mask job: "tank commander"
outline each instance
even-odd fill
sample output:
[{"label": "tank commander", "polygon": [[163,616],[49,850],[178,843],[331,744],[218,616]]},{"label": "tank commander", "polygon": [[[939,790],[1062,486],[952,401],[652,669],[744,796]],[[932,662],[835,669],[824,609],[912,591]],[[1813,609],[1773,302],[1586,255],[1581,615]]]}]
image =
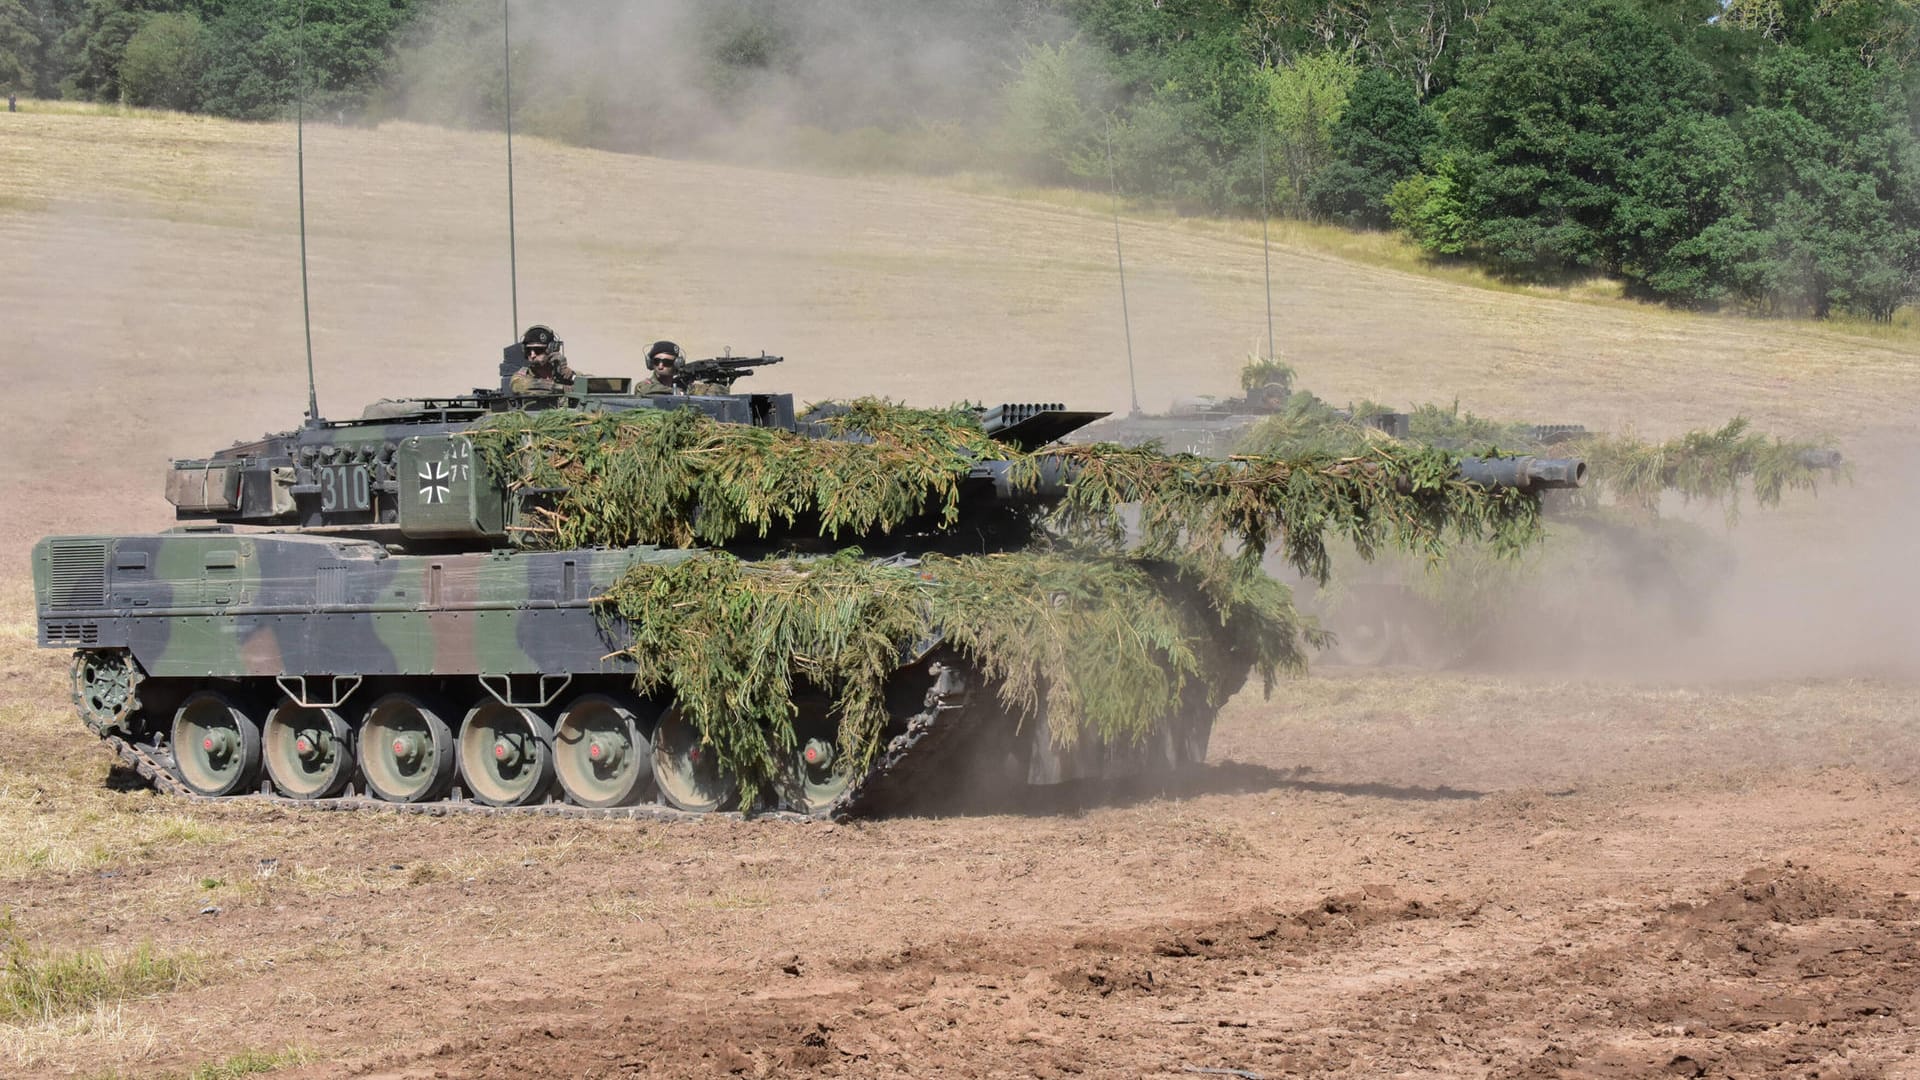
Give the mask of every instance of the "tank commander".
[{"label": "tank commander", "polygon": [[661,395],[679,392],[675,385],[675,376],[684,351],[675,343],[665,340],[655,341],[648,351],[648,366],[652,377],[636,387],[635,393],[642,395]]},{"label": "tank commander", "polygon": [[526,330],[521,342],[527,365],[513,375],[510,382],[510,390],[515,394],[554,393],[574,384],[575,376],[564,355],[563,344],[551,329],[543,325],[533,325]]}]

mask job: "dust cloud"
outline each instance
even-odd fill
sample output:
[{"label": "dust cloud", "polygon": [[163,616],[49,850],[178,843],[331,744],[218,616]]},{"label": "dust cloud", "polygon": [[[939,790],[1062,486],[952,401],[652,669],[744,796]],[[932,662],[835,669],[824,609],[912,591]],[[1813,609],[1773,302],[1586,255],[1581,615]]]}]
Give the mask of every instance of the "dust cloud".
[{"label": "dust cloud", "polygon": [[1677,528],[1664,548],[1611,544],[1562,576],[1547,574],[1499,601],[1483,623],[1484,635],[1461,662],[1465,667],[1557,677],[1700,683],[1795,679],[1920,677],[1920,565],[1912,556],[1920,518],[1920,446],[1881,439],[1846,442],[1853,476],[1823,482],[1817,495],[1790,492],[1778,509],[1757,507],[1749,493],[1735,521],[1718,504],[1685,505],[1670,497],[1661,516]]},{"label": "dust cloud", "polygon": [[1757,509],[1744,518],[1731,538],[1738,560],[1703,632],[1669,658],[1712,675],[1746,678],[1854,676],[1920,677],[1920,562],[1914,558],[1915,537],[1920,535],[1920,445],[1867,442],[1848,447],[1855,464],[1853,479],[1824,489],[1817,500],[1803,500],[1778,518]]},{"label": "dust cloud", "polygon": [[[933,155],[925,166],[963,167],[974,132],[997,121],[1000,91],[1026,42],[1062,36],[1067,25],[1037,0],[963,0],[930,6],[878,0],[823,0],[802,4],[740,0],[518,0],[511,6],[515,125],[570,142],[600,148],[768,166],[839,159],[854,169],[873,164],[872,156]],[[504,118],[500,5],[451,5],[428,18],[403,53],[388,109],[425,122],[498,127]]]}]

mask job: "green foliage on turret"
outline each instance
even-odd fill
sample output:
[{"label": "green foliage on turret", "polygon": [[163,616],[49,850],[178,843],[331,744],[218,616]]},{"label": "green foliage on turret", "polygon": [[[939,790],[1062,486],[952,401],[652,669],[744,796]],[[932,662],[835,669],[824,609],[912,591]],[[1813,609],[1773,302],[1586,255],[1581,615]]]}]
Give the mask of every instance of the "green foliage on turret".
[{"label": "green foliage on turret", "polygon": [[1291,366],[1279,360],[1255,357],[1242,367],[1240,375],[1242,392],[1251,393],[1269,385],[1279,385],[1290,389],[1295,373]]},{"label": "green foliage on turret", "polygon": [[1027,455],[988,438],[970,412],[911,410],[868,399],[825,421],[842,438],[813,438],[780,430],[719,423],[692,411],[506,413],[488,420],[473,435],[487,467],[514,487],[555,493],[521,528],[521,543],[544,548],[653,543],[680,546],[786,538],[851,542],[917,525],[948,530],[961,520],[963,484],[980,461],[1005,461],[1015,491],[1034,491],[1065,476],[1064,498],[1039,521],[1056,536],[1119,551],[1130,527],[1138,530],[1137,550],[1151,557],[1182,555],[1249,567],[1275,545],[1305,574],[1325,576],[1327,535],[1342,535],[1368,554],[1384,545],[1437,555],[1451,539],[1484,538],[1512,551],[1534,538],[1537,502],[1521,492],[1479,487],[1456,479],[1452,456],[1432,449],[1380,442],[1348,454],[1310,450],[1293,457],[1245,456],[1227,462],[1108,444],[1054,448]]},{"label": "green foliage on turret", "polygon": [[929,514],[942,525],[952,525],[959,513],[960,484],[973,461],[1011,457],[1012,451],[988,439],[976,418],[958,411],[914,410],[868,401],[824,422],[846,434],[859,433],[869,441],[806,438],[783,430],[720,423],[692,410],[667,411],[506,413],[491,419],[474,433],[476,446],[494,472],[518,488],[552,489],[560,493],[553,506],[538,508],[519,536],[525,546],[551,548],[648,543],[678,546],[765,537],[803,525],[819,538],[850,538],[897,529],[909,520]]},{"label": "green foliage on turret", "polygon": [[[1367,555],[1391,549],[1431,558],[1464,540],[1515,553],[1539,533],[1536,497],[1459,481],[1453,456],[1430,449],[1382,442],[1348,455],[1321,452],[1220,461],[1106,444],[1022,452],[988,438],[971,409],[917,410],[868,399],[813,414],[833,438],[715,422],[694,411],[510,413],[491,418],[472,434],[485,467],[539,502],[518,538],[527,546],[564,548],[635,544],[819,548],[919,533],[918,561],[873,562],[850,548],[822,558],[748,561],[722,551],[672,564],[637,566],[602,599],[627,630],[644,692],[669,692],[749,793],[772,782],[795,744],[796,684],[824,689],[841,721],[841,759],[864,768],[880,746],[886,680],[919,641],[944,640],[981,668],[1016,714],[1045,717],[1055,741],[1066,746],[1087,733],[1124,746],[1172,720],[1195,695],[1217,704],[1253,669],[1269,684],[1325,639],[1294,611],[1289,588],[1264,573],[1261,557],[1271,548],[1308,577],[1325,578],[1335,536]],[[939,555],[940,542],[1011,514],[1024,518],[1005,554]],[[1005,462],[1009,494],[973,473],[981,462]]]}]

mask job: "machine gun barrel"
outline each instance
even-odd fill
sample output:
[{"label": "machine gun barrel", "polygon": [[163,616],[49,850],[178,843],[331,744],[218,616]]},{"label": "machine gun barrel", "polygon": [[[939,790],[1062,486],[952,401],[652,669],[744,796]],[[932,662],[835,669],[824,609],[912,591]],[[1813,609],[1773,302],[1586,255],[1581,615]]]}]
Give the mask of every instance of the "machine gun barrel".
[{"label": "machine gun barrel", "polygon": [[751,375],[754,369],[783,362],[785,357],[763,354],[751,357],[737,357],[727,356],[683,362],[678,365],[673,377],[675,386],[684,391],[699,382],[718,383],[730,388],[733,381]]}]

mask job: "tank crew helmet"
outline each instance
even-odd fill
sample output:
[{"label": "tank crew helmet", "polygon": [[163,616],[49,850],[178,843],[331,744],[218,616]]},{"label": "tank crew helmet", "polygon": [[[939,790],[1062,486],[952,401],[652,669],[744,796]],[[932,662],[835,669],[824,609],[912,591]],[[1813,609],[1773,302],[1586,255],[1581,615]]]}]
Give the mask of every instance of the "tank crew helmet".
[{"label": "tank crew helmet", "polygon": [[521,343],[530,363],[545,363],[557,347],[558,340],[553,330],[544,325],[537,324],[528,328],[524,334]]},{"label": "tank crew helmet", "polygon": [[670,363],[677,367],[684,354],[681,348],[674,342],[665,340],[655,341],[648,351],[648,362],[649,368],[659,366],[663,363]]}]

